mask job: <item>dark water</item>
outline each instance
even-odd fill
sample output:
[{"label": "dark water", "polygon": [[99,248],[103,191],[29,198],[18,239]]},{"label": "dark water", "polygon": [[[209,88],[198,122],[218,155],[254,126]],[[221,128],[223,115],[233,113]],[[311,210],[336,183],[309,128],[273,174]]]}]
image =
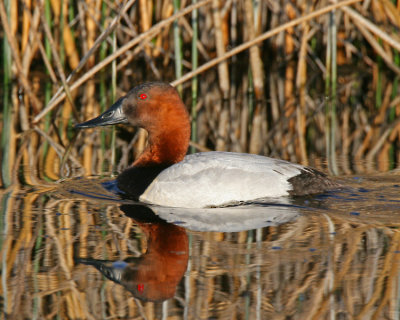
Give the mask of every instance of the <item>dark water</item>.
[{"label": "dark water", "polygon": [[1,301],[2,318],[13,319],[261,319],[399,319],[400,231],[400,180],[397,172],[376,175],[338,178],[347,188],[322,195],[278,201],[269,199],[240,207],[194,210],[148,207],[124,200],[104,188],[104,182],[111,179],[69,179],[60,183],[30,187],[12,187],[1,192]]}]

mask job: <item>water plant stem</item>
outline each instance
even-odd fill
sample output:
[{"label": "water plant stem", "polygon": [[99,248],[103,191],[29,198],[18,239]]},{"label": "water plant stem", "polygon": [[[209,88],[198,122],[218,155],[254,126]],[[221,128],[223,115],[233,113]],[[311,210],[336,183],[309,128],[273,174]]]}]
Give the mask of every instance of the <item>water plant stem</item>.
[{"label": "water plant stem", "polygon": [[329,14],[328,39],[327,48],[326,70],[325,89],[326,99],[327,97],[326,106],[326,145],[328,165],[330,172],[334,175],[338,175],[338,169],[336,159],[336,107],[337,95],[336,91],[337,75],[337,33],[335,19],[335,10],[332,10]]},{"label": "water plant stem", "polygon": [[[179,28],[178,19],[176,19],[173,23],[174,45],[175,67],[175,73],[176,79],[178,79],[182,77],[182,48],[180,35]],[[174,0],[173,2],[174,10],[174,14],[175,14],[179,11],[180,7],[180,0]],[[177,89],[180,95],[182,96],[182,86],[178,84]]]},{"label": "water plant stem", "polygon": [[[102,70],[100,77],[100,106],[101,112],[105,111],[107,107],[107,94],[106,75],[105,70]],[[104,172],[106,170],[105,163],[105,159],[104,155],[106,151],[106,145],[107,131],[103,129],[100,134],[100,144],[102,160],[101,161],[101,172]],[[107,53],[107,42],[103,41],[100,46],[100,60],[102,60],[106,57]],[[102,4],[101,16],[103,28],[105,28],[106,18],[106,5],[104,1]]]},{"label": "water plant stem", "polygon": [[[111,129],[111,164],[112,172],[116,171],[116,129],[114,125]],[[112,89],[111,87],[112,92],[111,97],[112,95],[112,101],[116,101],[117,76],[116,64],[116,60],[115,59],[112,63]],[[115,32],[112,34],[113,46],[113,51],[114,53],[117,49],[117,40]]]},{"label": "water plant stem", "polygon": [[[191,115],[191,141],[197,142],[197,110],[198,84],[198,80],[197,76],[192,78],[192,86],[191,90],[192,94]],[[192,41],[192,70],[197,69],[198,65],[198,52],[197,48],[198,30],[198,14],[197,9],[192,11],[192,28],[193,32]],[[193,145],[190,148],[190,153],[195,153],[196,149]],[[198,0],[192,0],[192,3],[195,4]]]},{"label": "water plant stem", "polygon": [[[11,152],[9,142],[10,144],[10,138],[12,127],[12,108],[10,100],[12,70],[11,72],[12,61],[11,50],[8,42],[5,36],[3,39],[3,61],[2,59],[3,67],[3,122],[1,139],[2,161],[1,169],[2,171],[2,185],[7,188],[11,183],[11,170],[12,164],[10,161]],[[10,10],[10,1],[5,1],[6,11],[9,12]]]}]

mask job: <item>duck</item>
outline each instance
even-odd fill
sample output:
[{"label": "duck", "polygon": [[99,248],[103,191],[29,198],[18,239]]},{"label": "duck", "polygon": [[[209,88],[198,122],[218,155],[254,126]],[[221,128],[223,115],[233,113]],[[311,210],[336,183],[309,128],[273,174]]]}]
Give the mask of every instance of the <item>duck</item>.
[{"label": "duck", "polygon": [[190,140],[191,129],[189,113],[175,88],[167,82],[148,82],[136,86],[118,100],[107,110],[93,119],[77,124],[76,128],[81,129],[120,124],[127,124],[143,128],[148,132],[147,145],[144,150],[131,166],[121,172],[117,177],[117,186],[124,196],[140,202],[159,206],[189,208],[205,208],[227,206],[253,201],[257,199],[302,196],[325,192],[339,187],[340,185],[316,169],[282,160],[254,154],[231,152],[215,151],[187,154]]}]

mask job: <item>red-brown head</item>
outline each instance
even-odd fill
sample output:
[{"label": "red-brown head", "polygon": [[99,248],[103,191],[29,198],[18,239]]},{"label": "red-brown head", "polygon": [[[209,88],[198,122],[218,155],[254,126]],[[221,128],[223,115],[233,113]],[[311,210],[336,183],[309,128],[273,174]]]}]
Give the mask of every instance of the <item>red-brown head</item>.
[{"label": "red-brown head", "polygon": [[141,127],[147,130],[149,134],[149,143],[147,148],[133,165],[164,164],[169,164],[181,161],[187,152],[190,136],[190,125],[189,116],[185,106],[174,87],[166,83],[158,82],[151,82],[139,85],[134,88],[125,96],[121,98],[106,111],[98,117],[83,123],[76,125],[76,128],[88,128],[115,124],[120,123],[129,123],[135,126]]}]

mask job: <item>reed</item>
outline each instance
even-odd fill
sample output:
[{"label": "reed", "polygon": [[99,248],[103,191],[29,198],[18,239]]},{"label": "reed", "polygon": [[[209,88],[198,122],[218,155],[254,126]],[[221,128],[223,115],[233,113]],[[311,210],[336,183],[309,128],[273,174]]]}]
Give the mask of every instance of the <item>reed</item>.
[{"label": "reed", "polygon": [[[53,169],[52,166],[54,163],[54,155],[55,157],[54,149],[49,150],[49,145],[48,141],[44,141],[43,150],[42,149],[43,155],[42,160],[45,176],[46,181],[52,181],[54,176],[52,174]],[[47,31],[51,30],[52,26],[52,20],[51,13],[50,0],[46,0],[44,3],[44,12],[45,20],[42,22],[48,24]],[[50,101],[52,94],[52,84],[50,81],[46,81],[44,91],[44,104],[46,104]],[[45,49],[46,59],[51,65],[52,59],[52,53],[51,44],[48,37],[46,37],[44,45]],[[52,113],[47,113],[44,123],[44,131],[49,133],[52,119]],[[46,70],[46,74],[50,71]]]},{"label": "reed", "polygon": [[[391,1],[343,1],[331,6],[330,1],[317,1],[305,6],[303,1],[282,2],[201,0],[185,1],[124,1],[120,8],[112,1],[5,0],[0,2],[2,51],[0,91],[2,95],[1,138],[2,186],[29,184],[38,188],[55,187],[46,181],[59,180],[64,155],[71,176],[107,173],[128,166],[146,143],[144,133],[128,127],[106,130],[85,131],[76,136],[73,126],[76,122],[96,115],[136,84],[160,78],[182,86],[181,96],[191,112],[192,130],[192,151],[213,149],[254,152],[304,163],[325,169],[325,157],[332,173],[347,174],[396,168],[400,162],[400,129],[399,68],[398,11]],[[99,204],[66,196],[60,199],[47,196],[46,191],[28,196],[15,190],[13,195],[1,193],[0,245],[2,254],[1,287],[4,318],[159,318],[167,313],[169,317],[206,318],[321,318],[346,316],[350,318],[389,318],[397,311],[398,223],[392,218],[388,227],[366,220],[362,223],[340,215],[330,215],[336,234],[334,241],[329,237],[331,227],[324,217],[315,216],[282,226],[235,234],[189,234],[192,260],[185,281],[179,285],[176,297],[166,305],[137,302],[123,289],[107,281],[93,268],[74,263],[74,255],[110,259],[140,255],[145,247],[144,234],[113,205],[106,203],[99,211]],[[325,249],[318,257],[308,249],[313,246]],[[353,163],[369,160],[372,164],[367,167]],[[345,160],[336,165],[335,155]]]},{"label": "reed", "polygon": [[326,145],[329,168],[332,174],[337,175],[339,174],[336,158],[336,147],[337,125],[336,126],[337,113],[337,39],[336,18],[335,11],[331,11],[329,14],[328,37],[327,54],[326,63],[327,67],[326,69],[325,92],[327,101],[326,112],[326,118],[327,122],[326,127]]},{"label": "reed", "polygon": [[[2,115],[2,182],[3,186],[10,184],[10,168],[6,160],[12,163],[20,149],[24,145],[24,164],[31,166],[30,173],[39,168],[39,179],[58,180],[61,163],[81,163],[87,174],[118,171],[130,164],[144,146],[146,137],[143,132],[126,129],[97,130],[81,132],[74,142],[74,123],[96,115],[136,84],[149,80],[160,79],[182,86],[180,95],[190,109],[192,128],[192,152],[212,149],[259,153],[324,168],[325,157],[332,174],[339,174],[366,170],[351,163],[367,160],[373,163],[367,170],[384,170],[397,167],[400,160],[398,110],[399,41],[394,33],[399,22],[388,12],[397,12],[390,2],[363,4],[356,0],[347,0],[331,5],[327,1],[304,4],[295,2],[288,5],[277,3],[285,13],[282,17],[261,1],[238,1],[200,0],[189,2],[175,1],[126,1],[119,7],[110,2],[80,1],[76,3],[56,1],[17,0],[13,15],[23,13],[21,26],[7,19],[6,1],[0,5],[3,30],[3,84],[4,98],[3,103],[12,107],[4,107]],[[37,140],[23,141],[21,133],[33,128],[46,135],[34,135]],[[12,79],[19,79],[25,98],[12,91],[16,86]],[[20,111],[10,120],[15,101],[20,101]],[[64,162],[60,149],[70,150]],[[19,176],[20,180],[28,181],[35,177]],[[6,143],[17,141],[14,148]],[[343,162],[336,164],[338,154]],[[9,140],[10,130],[15,130]]]},{"label": "reed", "polygon": [[[3,55],[2,53],[3,75],[2,93],[3,97],[2,129],[1,146],[2,154],[1,159],[2,163],[1,168],[2,175],[1,180],[3,186],[8,187],[11,183],[11,173],[13,152],[11,144],[12,126],[13,121],[12,112],[12,104],[10,100],[11,94],[11,84],[12,72],[11,68],[12,64],[11,49],[7,41],[7,38],[4,37],[2,47]],[[7,16],[10,16],[10,8],[11,2],[7,0],[5,3]]]},{"label": "reed", "polygon": [[[197,142],[197,113],[198,91],[198,77],[196,76],[191,79],[191,137],[191,141],[195,143]],[[198,39],[198,10],[196,9],[192,11],[191,19],[192,25],[192,35],[191,52],[191,56],[192,70],[197,69],[198,65],[198,51],[197,47]],[[189,148],[191,153],[195,153],[196,149],[193,145]],[[192,0],[193,4],[197,3],[197,0]]]},{"label": "reed", "polygon": [[[178,78],[182,77],[182,47],[180,34],[180,30],[178,22],[178,20],[175,20],[173,24],[174,46],[174,50],[175,70],[175,74],[176,78]],[[179,0],[175,0],[173,1],[174,13],[176,14],[180,9],[180,2]],[[178,84],[177,89],[181,96],[182,94],[182,86]]]},{"label": "reed", "polygon": [[[107,75],[106,70],[102,70],[100,77],[99,90],[100,98],[99,103],[100,101],[100,112],[104,112],[107,109],[108,105],[107,106],[108,101],[107,97],[108,93],[107,86]],[[108,145],[106,142],[107,136],[106,131],[102,131],[100,136],[101,158],[101,172],[109,171],[106,167],[106,157],[104,157]],[[102,19],[101,24],[104,30],[106,26],[107,8],[105,3],[103,1],[101,11]],[[101,43],[99,55],[100,60],[103,60],[107,54],[107,50],[108,46],[106,41]]]},{"label": "reed", "polygon": [[[115,173],[116,169],[116,131],[115,127],[112,127],[111,132],[111,146],[110,144],[111,152],[111,172]],[[116,100],[117,92],[117,68],[116,61],[112,61],[112,81],[111,100],[114,101]],[[112,38],[113,39],[112,48],[112,49],[114,53],[117,49],[117,42],[116,35],[114,32]]]}]

